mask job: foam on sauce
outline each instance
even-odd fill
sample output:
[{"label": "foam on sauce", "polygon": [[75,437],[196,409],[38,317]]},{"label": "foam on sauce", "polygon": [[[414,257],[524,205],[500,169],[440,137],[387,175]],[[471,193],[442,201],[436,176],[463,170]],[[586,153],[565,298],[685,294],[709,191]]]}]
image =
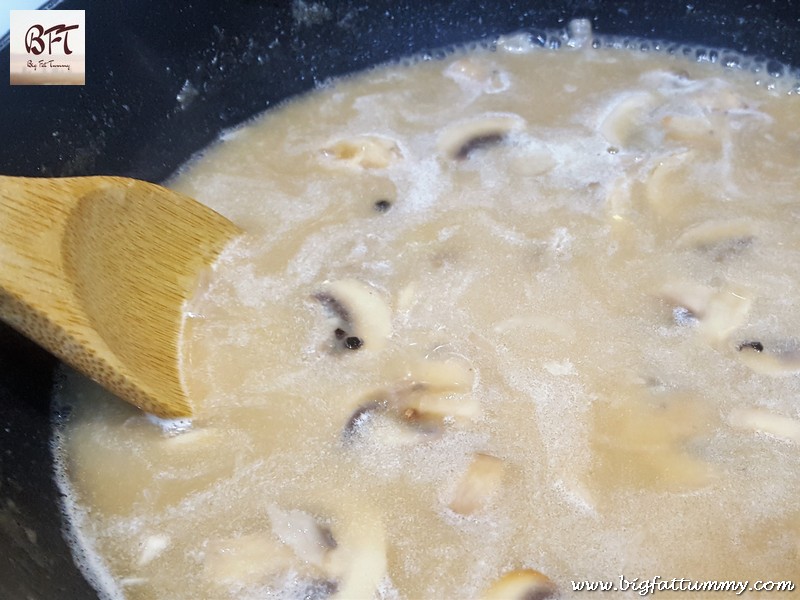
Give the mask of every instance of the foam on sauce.
[{"label": "foam on sauce", "polygon": [[594,40],[582,21],[560,42],[537,45],[523,36],[345,79],[266,114],[223,138],[172,181],[172,186],[223,213],[248,232],[225,252],[187,313],[183,362],[196,413],[191,425],[156,423],[78,377],[69,374],[59,398],[71,411],[56,438],[59,476],[79,555],[105,598],[479,598],[505,573],[529,568],[544,574],[568,597],[571,580],[671,577],[704,580],[800,580],[800,406],[800,316],[795,300],[800,294],[800,112],[788,72],[765,81],[763,68],[743,57],[701,50],[649,44],[649,52],[632,52],[630,40]]}]

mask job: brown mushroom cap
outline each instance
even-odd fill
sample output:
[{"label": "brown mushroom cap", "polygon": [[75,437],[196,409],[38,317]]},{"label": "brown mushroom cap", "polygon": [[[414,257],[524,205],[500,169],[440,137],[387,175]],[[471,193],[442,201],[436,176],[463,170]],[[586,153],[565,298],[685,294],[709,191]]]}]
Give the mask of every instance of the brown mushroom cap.
[{"label": "brown mushroom cap", "polygon": [[559,596],[557,588],[549,578],[540,572],[532,569],[517,569],[503,575],[490,586],[482,596],[482,600],[545,600],[554,599]]}]

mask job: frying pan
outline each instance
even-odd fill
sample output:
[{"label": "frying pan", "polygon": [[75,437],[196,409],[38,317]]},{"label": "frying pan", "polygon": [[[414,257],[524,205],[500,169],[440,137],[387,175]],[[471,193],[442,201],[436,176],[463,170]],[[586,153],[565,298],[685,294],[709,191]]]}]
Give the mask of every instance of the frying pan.
[{"label": "frying pan", "polygon": [[[524,29],[535,33],[564,27],[572,17],[590,18],[597,34],[668,40],[673,51],[683,52],[686,44],[728,48],[756,56],[766,82],[780,62],[800,67],[800,0],[762,0],[756,4],[742,0],[537,0],[501,2],[494,0],[419,1],[367,0],[189,0],[179,3],[160,0],[65,0],[57,8],[86,10],[87,77],[85,87],[13,86],[0,79],[0,173],[27,176],[122,175],[160,182],[227,128],[333,77],[412,53],[432,52],[437,48]],[[97,596],[74,565],[64,537],[58,494],[53,482],[49,440],[52,418],[49,405],[57,362],[4,326],[0,331],[0,599],[89,599]],[[9,65],[8,45],[0,40],[0,65]]]}]

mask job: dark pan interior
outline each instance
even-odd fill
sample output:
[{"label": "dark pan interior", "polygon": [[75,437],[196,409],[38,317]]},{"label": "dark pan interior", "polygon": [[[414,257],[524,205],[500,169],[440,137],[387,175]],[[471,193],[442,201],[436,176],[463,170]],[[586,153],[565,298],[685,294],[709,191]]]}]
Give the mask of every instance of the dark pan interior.
[{"label": "dark pan interior", "polygon": [[[772,59],[800,67],[800,2],[796,0],[763,0],[758,3],[735,0],[674,1],[670,0],[584,0],[472,1],[322,0],[318,1],[196,0],[174,3],[157,0],[65,0],[58,9],[86,9],[87,85],[82,87],[11,86],[0,80],[0,173],[25,176],[126,175],[160,182],[225,129],[329,78],[402,56],[523,29],[537,31],[564,27],[572,17],[591,18],[596,33],[640,37],[727,48],[762,57],[769,72]],[[0,598],[80,599],[96,597],[74,566],[64,540],[48,444],[50,425],[49,404],[55,361],[9,329],[0,326]],[[8,46],[0,50],[0,64],[9,65]]]}]

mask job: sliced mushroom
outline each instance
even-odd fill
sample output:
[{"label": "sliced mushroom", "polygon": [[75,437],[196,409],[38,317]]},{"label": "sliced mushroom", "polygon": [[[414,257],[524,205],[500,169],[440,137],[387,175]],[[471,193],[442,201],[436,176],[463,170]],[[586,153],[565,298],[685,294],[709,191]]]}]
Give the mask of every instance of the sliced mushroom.
[{"label": "sliced mushroom", "polygon": [[554,599],[558,597],[558,590],[553,581],[540,572],[532,569],[518,569],[504,574],[487,589],[482,596],[482,600],[541,600]]},{"label": "sliced mushroom", "polygon": [[500,489],[502,485],[505,469],[503,461],[496,457],[486,454],[476,453],[471,463],[456,487],[449,505],[450,509],[461,515],[471,515],[486,507],[493,497]]},{"label": "sliced mushroom", "polygon": [[[752,295],[746,290],[729,288],[718,290],[699,284],[688,282],[674,282],[663,286],[662,295],[674,304],[688,311],[687,318],[693,318],[699,320],[700,330],[709,343],[716,346],[728,339],[731,334],[743,324],[749,312],[752,302]],[[676,318],[680,317],[676,312]]]},{"label": "sliced mushroom", "polygon": [[631,184],[631,177],[624,175],[613,180],[609,185],[605,200],[606,215],[610,219],[612,224],[627,220],[631,212],[632,201]]},{"label": "sliced mushroom", "polygon": [[762,409],[749,408],[740,408],[732,411],[729,417],[730,424],[737,428],[761,432],[789,441],[800,444],[800,420],[775,414]]},{"label": "sliced mushroom", "polygon": [[381,350],[392,333],[391,314],[389,306],[378,290],[367,284],[354,279],[343,279],[324,284],[321,290],[315,294],[315,298],[332,311],[339,319],[339,325],[336,329],[337,338],[341,338],[344,346],[349,349],[357,349],[363,347],[373,350]]},{"label": "sliced mushroom", "polygon": [[479,413],[480,405],[476,397],[468,393],[472,389],[474,378],[472,368],[462,360],[451,358],[443,360],[424,359],[410,362],[405,377],[408,383],[402,402],[406,410],[410,409],[424,419],[441,419],[451,417],[457,419],[474,419]]},{"label": "sliced mushroom", "polygon": [[471,390],[474,378],[472,370],[464,361],[454,358],[439,360],[415,358],[397,360],[390,362],[386,376],[400,380],[393,386],[375,391],[363,398],[343,429],[343,440],[348,443],[367,435],[374,440],[381,439],[384,443],[394,446],[418,443],[441,434],[446,418],[461,419],[473,419],[479,414],[480,406],[477,398],[467,392]]},{"label": "sliced mushroom", "polygon": [[451,159],[462,160],[467,158],[477,149],[502,142],[513,131],[520,129],[524,124],[524,120],[516,115],[495,115],[491,114],[482,117],[465,121],[456,122],[443,131],[439,138],[438,145],[440,151]]},{"label": "sliced mushroom", "polygon": [[270,505],[267,510],[273,533],[279,538],[281,542],[291,549],[297,557],[305,563],[320,567],[324,566],[329,552],[337,546],[328,528],[322,525],[309,513],[295,509],[287,510],[282,509],[275,505]]},{"label": "sliced mushroom", "polygon": [[461,85],[470,88],[477,89],[481,92],[493,94],[506,90],[509,85],[509,78],[507,73],[498,69],[494,65],[482,59],[467,57],[453,61],[444,71],[444,75]]},{"label": "sliced mushroom", "polygon": [[324,154],[333,159],[334,164],[357,169],[377,169],[386,168],[403,156],[396,142],[388,138],[377,136],[362,136],[337,141],[323,150]]},{"label": "sliced mushroom", "polygon": [[389,447],[411,445],[423,442],[441,433],[441,420],[423,413],[408,405],[406,398],[396,392],[379,392],[369,396],[352,414],[343,430],[342,438],[345,443],[350,443],[368,438],[380,445]]},{"label": "sliced mushroom", "polygon": [[707,308],[706,315],[701,322],[701,330],[705,337],[713,344],[718,344],[726,339],[745,322],[753,300],[748,293],[742,290],[721,290],[713,296]]},{"label": "sliced mushroom", "polygon": [[755,372],[759,374],[778,377],[792,375],[800,373],[800,351],[787,351],[783,352],[765,351],[763,345],[757,346],[758,341],[739,345],[739,357],[742,362]]},{"label": "sliced mushroom", "polygon": [[737,347],[737,351],[741,351],[745,349],[749,349],[759,353],[764,351],[764,346],[761,342],[757,341],[746,341],[740,343]]},{"label": "sliced mushroom", "polygon": [[657,100],[656,96],[648,92],[637,92],[626,95],[619,99],[612,105],[604,116],[599,126],[599,131],[608,142],[618,147],[626,147],[643,140],[648,131],[654,130],[646,126],[646,120],[656,106]]},{"label": "sliced mushroom", "polygon": [[674,89],[666,94],[672,96],[678,113],[665,116],[661,122],[667,139],[674,140],[700,151],[711,151],[718,154],[722,146],[729,141],[733,132],[732,122],[729,116],[731,112],[746,113],[753,115],[759,114],[747,105],[743,98],[727,88],[727,84],[721,85],[721,79],[709,82],[694,82],[684,83],[681,90]]},{"label": "sliced mushroom", "polygon": [[345,442],[350,441],[362,435],[367,427],[376,416],[386,411],[386,400],[369,400],[360,405],[351,415],[346,424],[343,430],[342,437]]},{"label": "sliced mushroom", "polygon": [[716,257],[720,258],[725,255],[734,253],[750,245],[755,236],[755,228],[750,220],[733,220],[731,221],[712,221],[693,226],[686,230],[676,241],[676,247],[694,249],[706,252],[712,252]]},{"label": "sliced mushroom", "polygon": [[297,560],[290,548],[268,533],[255,533],[230,539],[209,542],[205,551],[204,568],[204,577],[217,584],[222,585],[255,583],[287,571],[296,567]]},{"label": "sliced mushroom", "polygon": [[338,588],[333,598],[343,600],[349,600],[357,598],[373,598],[380,583],[386,575],[387,565],[385,531],[384,525],[377,511],[368,506],[358,505],[356,500],[352,500],[359,507],[352,511],[352,517],[343,522],[337,523],[334,531],[339,542],[336,549],[330,554],[325,570],[338,580]]},{"label": "sliced mushroom", "polygon": [[411,411],[425,421],[430,422],[435,419],[452,418],[458,420],[473,420],[480,414],[480,404],[476,397],[470,394],[417,393],[411,398],[408,404]]},{"label": "sliced mushroom", "polygon": [[696,159],[696,152],[691,150],[671,154],[658,161],[644,184],[644,195],[649,208],[659,217],[671,217],[681,213],[685,204],[689,202],[696,202],[696,193],[693,189],[686,186],[686,171]]},{"label": "sliced mushroom", "polygon": [[711,430],[715,418],[709,407],[694,397],[677,394],[661,394],[639,386],[626,386],[613,391],[614,400],[607,402],[598,401],[592,406],[593,430],[591,444],[595,463],[591,469],[593,490],[600,492],[622,488],[637,489],[652,489],[660,491],[682,491],[700,488],[708,483],[715,474],[709,464],[692,450]]},{"label": "sliced mushroom", "polygon": [[390,447],[414,445],[425,441],[437,436],[441,433],[440,424],[428,418],[424,418],[419,412],[408,409],[407,411],[390,413],[386,412],[376,414],[372,419],[369,428],[369,434],[372,440],[382,447]]},{"label": "sliced mushroom", "polygon": [[410,367],[408,375],[411,381],[418,386],[422,386],[427,390],[438,391],[454,391],[459,392],[468,391],[473,386],[474,375],[471,369],[461,361],[451,358],[444,360],[423,360],[413,363]]},{"label": "sliced mushroom", "polygon": [[214,582],[222,585],[258,583],[282,573],[294,572],[307,582],[304,598],[335,598],[345,600],[352,598],[372,598],[379,584],[386,574],[386,548],[384,527],[378,512],[366,506],[353,507],[359,503],[353,499],[347,503],[348,514],[334,521],[334,534],[310,514],[299,510],[284,510],[274,505],[267,508],[274,535],[258,533],[209,544],[206,552],[205,575]]},{"label": "sliced mushroom", "polygon": [[707,116],[703,115],[672,114],[662,118],[661,123],[664,129],[667,139],[683,142],[688,142],[693,144],[703,143],[710,139],[714,139],[714,130]]},{"label": "sliced mushroom", "polygon": [[536,140],[528,140],[526,143],[516,146],[513,155],[508,158],[507,165],[510,173],[524,177],[534,177],[550,171],[557,166],[558,162],[553,153],[545,144]]},{"label": "sliced mushroom", "polygon": [[664,285],[661,290],[661,295],[664,299],[675,307],[685,309],[692,318],[699,320],[705,316],[709,304],[714,292],[713,288],[697,283],[686,281],[673,281]]}]

